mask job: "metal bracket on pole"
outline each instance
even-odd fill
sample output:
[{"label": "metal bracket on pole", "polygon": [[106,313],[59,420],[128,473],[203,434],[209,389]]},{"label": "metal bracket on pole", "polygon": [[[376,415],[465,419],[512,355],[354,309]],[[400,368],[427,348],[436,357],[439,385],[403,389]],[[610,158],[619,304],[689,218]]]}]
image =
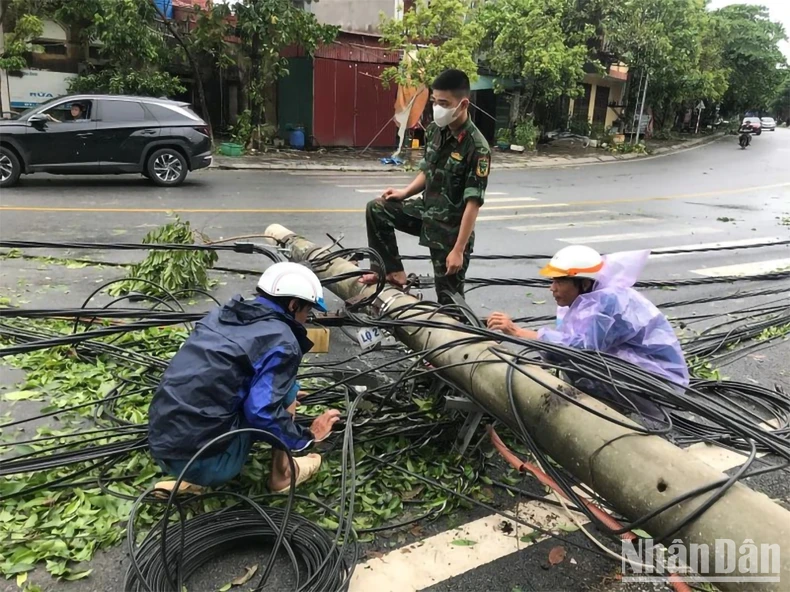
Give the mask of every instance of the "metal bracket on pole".
[{"label": "metal bracket on pole", "polygon": [[445,395],[445,410],[456,410],[466,414],[465,420],[458,433],[456,440],[455,447],[460,454],[464,454],[483,417],[483,412],[479,406],[468,398],[461,396]]}]

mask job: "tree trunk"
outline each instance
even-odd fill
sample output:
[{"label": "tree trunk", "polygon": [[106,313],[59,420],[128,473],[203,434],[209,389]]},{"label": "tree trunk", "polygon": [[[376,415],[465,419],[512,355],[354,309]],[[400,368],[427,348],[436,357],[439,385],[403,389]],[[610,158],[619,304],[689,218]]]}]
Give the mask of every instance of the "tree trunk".
[{"label": "tree trunk", "polygon": [[194,57],[187,44],[169,19],[168,20],[155,0],[150,0],[152,5],[165,24],[168,30],[184,50],[193,72],[198,88],[199,102],[203,119],[207,122],[209,129],[209,136],[213,146],[213,132],[210,117],[206,100],[203,82],[199,65]]},{"label": "tree trunk", "polygon": [[259,131],[262,119],[262,115],[263,97],[261,91],[262,83],[261,85],[260,49],[261,41],[259,33],[255,33],[252,39],[250,57],[251,64],[249,81],[250,97],[251,125],[253,132],[248,144],[247,148],[258,148],[259,138]]}]

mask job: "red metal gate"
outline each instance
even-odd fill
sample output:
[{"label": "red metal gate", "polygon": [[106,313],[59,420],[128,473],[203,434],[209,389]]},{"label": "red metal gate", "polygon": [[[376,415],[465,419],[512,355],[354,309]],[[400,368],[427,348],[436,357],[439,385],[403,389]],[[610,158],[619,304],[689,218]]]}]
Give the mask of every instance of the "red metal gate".
[{"label": "red metal gate", "polygon": [[318,57],[314,58],[313,135],[320,146],[363,146],[388,147],[396,145],[397,128],[392,120],[397,89],[393,86],[384,90],[379,77],[388,64],[355,62]]}]

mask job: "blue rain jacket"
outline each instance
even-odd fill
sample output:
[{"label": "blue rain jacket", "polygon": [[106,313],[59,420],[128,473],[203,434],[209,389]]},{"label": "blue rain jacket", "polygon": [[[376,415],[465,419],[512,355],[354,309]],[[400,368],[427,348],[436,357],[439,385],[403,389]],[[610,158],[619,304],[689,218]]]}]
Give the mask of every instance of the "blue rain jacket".
[{"label": "blue rain jacket", "polygon": [[681,386],[689,386],[689,372],[676,334],[665,316],[648,300],[632,288],[649,255],[649,250],[611,254],[604,258],[604,267],[591,292],[578,296],[571,306],[558,309],[556,328],[541,328],[538,333],[541,340],[574,348],[601,351],[635,364],[648,371],[664,377]]},{"label": "blue rain jacket", "polygon": [[[296,424],[286,409],[294,400],[298,386],[296,379],[302,357],[313,345],[307,337],[306,329],[274,303],[262,297],[247,301],[238,296],[214,310],[197,323],[194,330],[171,361],[152,400],[149,410],[149,448],[156,459],[173,460],[188,459],[215,437],[243,427],[253,427],[268,431],[278,437],[292,450],[300,451],[310,445],[313,439],[310,431]],[[222,452],[231,443],[229,439],[219,443],[204,454],[213,455]]]}]

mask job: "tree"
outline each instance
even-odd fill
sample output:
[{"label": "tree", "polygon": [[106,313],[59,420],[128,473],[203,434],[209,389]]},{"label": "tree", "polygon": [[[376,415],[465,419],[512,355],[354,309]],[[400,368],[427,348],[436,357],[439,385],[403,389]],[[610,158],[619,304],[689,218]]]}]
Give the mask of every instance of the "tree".
[{"label": "tree", "polygon": [[171,57],[164,35],[155,27],[156,9],[146,0],[96,0],[96,11],[86,31],[87,36],[99,41],[99,54],[107,63],[107,68],[81,75],[72,81],[69,89],[73,92],[102,92],[116,94],[126,94],[160,96],[171,96],[184,90],[177,77],[161,70]]},{"label": "tree", "polygon": [[40,18],[32,14],[20,14],[17,19],[14,27],[12,31],[5,35],[4,44],[5,42],[4,50],[0,58],[0,69],[10,71],[21,70],[27,66],[26,54],[31,50],[31,46],[30,42],[41,35],[43,31],[43,24]]},{"label": "tree", "polygon": [[[591,0],[600,21],[600,31],[611,51],[620,59],[629,65],[632,73],[632,81],[646,76],[648,81],[647,103],[653,107],[656,125],[659,129],[674,121],[674,112],[686,105],[695,104],[701,99],[718,101],[726,89],[727,70],[720,57],[721,47],[718,42],[718,33],[710,16],[706,11],[704,0]],[[638,85],[632,83],[629,87],[629,106],[636,108]]]},{"label": "tree", "polygon": [[481,50],[485,63],[501,78],[512,79],[519,82],[525,93],[525,100],[520,101],[520,109],[522,117],[532,113],[537,104],[545,105],[564,95],[575,96],[579,94],[580,86],[585,74],[584,65],[591,61],[585,40],[592,35],[592,29],[585,27],[578,31],[565,30],[570,3],[565,0],[500,0],[485,5],[480,12],[480,21],[486,32]]},{"label": "tree", "polygon": [[262,126],[266,121],[266,93],[272,89],[279,78],[288,74],[287,61],[281,54],[284,49],[292,45],[300,45],[311,56],[320,44],[333,42],[340,27],[319,24],[313,15],[294,6],[291,0],[244,0],[234,5],[233,10],[237,18],[237,29],[242,42],[242,72],[249,101],[249,114],[251,134],[247,142],[248,147],[259,148],[263,141]]},{"label": "tree", "polygon": [[782,66],[786,66],[786,61],[779,47],[779,43],[787,38],[782,25],[769,19],[767,9],[761,6],[743,5],[731,5],[713,12],[720,28],[723,48],[723,59],[730,71],[728,88],[723,100],[723,109],[726,113],[735,114],[750,110],[765,110],[770,106],[784,80]]},{"label": "tree", "polygon": [[206,101],[203,81],[199,64],[190,48],[192,43],[188,43],[158,5],[156,0],[150,0],[150,4],[167,28],[169,32],[177,42],[183,51],[187,60],[192,68],[198,90],[198,94],[202,118],[207,122],[209,129],[209,138],[213,141],[213,135],[211,126],[211,122]]},{"label": "tree", "polygon": [[784,81],[780,86],[771,106],[772,111],[778,122],[785,121],[790,121],[790,68],[785,68],[783,71]]},{"label": "tree", "polygon": [[392,50],[399,50],[404,57],[398,66],[389,68],[382,72],[382,80],[385,86],[394,83],[406,86],[429,86],[433,79],[445,69],[454,68],[462,70],[474,81],[477,77],[477,63],[475,55],[483,36],[484,28],[477,22],[470,0],[432,0],[429,5],[423,0],[418,0],[412,8],[404,14],[402,19],[391,19],[381,16],[381,42]]},{"label": "tree", "polygon": [[230,7],[226,4],[212,4],[208,11],[199,9],[195,27],[191,32],[188,39],[193,49],[197,52],[198,58],[206,65],[210,67],[216,67],[221,71],[233,66],[237,62],[232,55],[231,45],[226,39],[234,33],[229,20],[231,14]]}]

